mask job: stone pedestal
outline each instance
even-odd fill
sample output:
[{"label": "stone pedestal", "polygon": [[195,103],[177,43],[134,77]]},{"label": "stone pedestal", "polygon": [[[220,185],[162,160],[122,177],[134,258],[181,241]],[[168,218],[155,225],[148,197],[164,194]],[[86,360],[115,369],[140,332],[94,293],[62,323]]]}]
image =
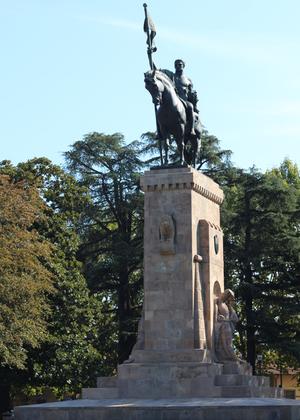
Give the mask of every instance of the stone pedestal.
[{"label": "stone pedestal", "polygon": [[[223,271],[223,240],[220,225],[220,205],[223,200],[223,193],[217,184],[203,174],[191,168],[175,168],[147,171],[141,179],[141,186],[145,194],[144,255],[144,289],[145,293],[144,312],[144,348],[148,350],[208,349],[212,346],[211,339],[213,324],[213,308],[214,288],[220,290],[224,288]],[[204,258],[199,273],[199,263],[193,261],[196,254]]]},{"label": "stone pedestal", "polygon": [[141,179],[141,187],[145,194],[144,221],[144,296],[143,320],[139,330],[138,349],[134,348],[128,363],[119,366],[118,373],[119,396],[124,397],[189,397],[203,395],[208,396],[219,395],[219,390],[214,385],[215,376],[222,373],[222,366],[213,362],[213,348],[212,341],[215,294],[224,290],[223,265],[223,239],[220,224],[220,205],[223,200],[223,191],[211,179],[189,167],[184,168],[160,169],[146,172]]}]

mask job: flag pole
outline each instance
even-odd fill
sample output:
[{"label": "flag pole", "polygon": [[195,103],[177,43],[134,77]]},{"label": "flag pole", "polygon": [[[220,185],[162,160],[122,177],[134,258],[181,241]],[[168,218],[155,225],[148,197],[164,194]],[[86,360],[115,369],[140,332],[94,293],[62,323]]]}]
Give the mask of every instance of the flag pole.
[{"label": "flag pole", "polygon": [[[147,10],[147,5],[145,2],[143,5],[145,14],[144,31],[146,32],[147,36],[147,46],[148,44],[147,52],[150,68],[153,72],[155,69],[152,57],[152,53],[156,51],[156,47],[153,47],[152,44],[153,38],[150,29],[150,26],[155,27],[151,21],[151,25],[150,25],[149,18]],[[162,142],[160,130],[158,122],[156,105],[154,104],[155,117],[156,121],[157,135],[158,135],[159,147],[161,166],[163,165],[162,146]]]},{"label": "flag pole", "polygon": [[148,46],[147,51],[150,67],[151,71],[152,70],[154,69],[152,55],[153,52],[152,47],[152,43],[149,24],[149,19],[147,9],[147,4],[145,3],[143,4],[145,15],[145,22],[144,29],[147,35],[147,44]]}]

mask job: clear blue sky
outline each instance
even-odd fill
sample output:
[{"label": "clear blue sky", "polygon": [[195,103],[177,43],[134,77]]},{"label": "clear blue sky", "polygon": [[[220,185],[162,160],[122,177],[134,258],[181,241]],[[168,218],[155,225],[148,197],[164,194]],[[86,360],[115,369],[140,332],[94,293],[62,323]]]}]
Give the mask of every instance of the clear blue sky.
[{"label": "clear blue sky", "polygon": [[[149,93],[144,89],[143,74],[148,68],[145,39],[142,29],[144,17],[143,0],[0,0],[0,52],[1,56],[0,77],[1,88],[0,113],[1,159],[9,159],[16,163],[37,156],[45,156],[57,163],[63,162],[62,153],[75,141],[92,131],[108,133],[122,132],[128,142],[139,138],[142,132],[155,130],[153,107]],[[209,131],[221,140],[221,147],[233,150],[233,160],[238,166],[246,168],[255,165],[262,170],[278,165],[287,156],[300,165],[299,141],[300,135],[300,27],[299,22],[300,4],[299,0],[212,0],[208,1],[198,0],[148,0],[148,8],[157,29],[156,44],[159,50],[154,56],[158,67],[173,69],[174,58],[183,58],[186,62],[186,73],[192,80],[200,98],[199,104],[202,121]]]}]

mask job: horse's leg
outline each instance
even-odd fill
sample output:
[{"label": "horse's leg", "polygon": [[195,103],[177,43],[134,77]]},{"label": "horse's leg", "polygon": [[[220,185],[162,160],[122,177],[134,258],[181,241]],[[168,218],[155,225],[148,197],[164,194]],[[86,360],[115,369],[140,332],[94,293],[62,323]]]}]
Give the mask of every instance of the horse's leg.
[{"label": "horse's leg", "polygon": [[165,149],[165,165],[168,165],[169,159],[169,153],[168,155],[169,149],[169,137],[166,137],[164,145]]},{"label": "horse's leg", "polygon": [[164,149],[164,165],[168,165],[168,159],[169,143],[169,139],[168,134],[164,128],[162,126],[161,128],[161,139],[162,145]]},{"label": "horse's leg", "polygon": [[199,152],[200,152],[201,142],[202,126],[198,116],[196,113],[195,130],[196,135],[192,137],[193,141],[192,152],[192,159],[193,167],[196,168],[196,163]]},{"label": "horse's leg", "polygon": [[196,129],[196,135],[193,140],[194,141],[193,152],[193,165],[195,169],[196,167],[196,161],[200,150],[201,142],[201,129],[200,131],[197,127]]},{"label": "horse's leg", "polygon": [[198,137],[196,136],[194,136],[192,140],[192,164],[195,169],[196,164],[196,160],[198,152]]},{"label": "horse's leg", "polygon": [[185,148],[184,141],[184,132],[182,129],[180,135],[176,138],[177,142],[177,146],[178,150],[179,158],[180,165],[183,165],[184,161],[185,161],[184,156],[184,146]]},{"label": "horse's leg", "polygon": [[186,123],[182,123],[181,127],[180,128],[180,151],[181,149],[180,157],[181,165],[185,163],[186,162],[185,158],[186,140]]},{"label": "horse's leg", "polygon": [[177,150],[179,158],[179,162],[177,162],[181,165],[183,164],[185,160],[184,157],[184,137],[185,139],[184,132],[184,125],[182,124],[181,123],[173,133],[176,142],[177,148]]},{"label": "horse's leg", "polygon": [[163,145],[164,154],[163,159],[163,163],[164,165],[168,165],[168,157],[169,145],[169,141],[168,137],[164,137],[162,141]]}]

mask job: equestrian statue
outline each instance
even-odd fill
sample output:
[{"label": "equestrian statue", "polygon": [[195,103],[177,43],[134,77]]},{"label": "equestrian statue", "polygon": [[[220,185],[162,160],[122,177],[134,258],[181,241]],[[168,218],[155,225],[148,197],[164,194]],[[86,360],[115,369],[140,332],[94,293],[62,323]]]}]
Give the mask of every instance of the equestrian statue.
[{"label": "equestrian statue", "polygon": [[[156,31],[153,23],[147,12],[147,5],[144,3],[145,13],[145,18],[144,29],[147,34],[148,56],[151,70],[144,74],[145,87],[151,94],[154,105],[157,127],[157,131],[160,148],[161,162],[161,166],[168,166],[169,162],[169,149],[170,141],[174,139],[176,143],[177,147],[178,160],[177,164],[182,165],[187,164],[195,167],[197,158],[199,151],[202,128],[197,107],[198,98],[191,81],[183,72],[185,65],[184,61],[181,59],[174,60],[175,72],[169,70],[157,69],[152,60],[152,53],[156,51],[153,41]],[[165,152],[163,157],[162,148]]]}]

